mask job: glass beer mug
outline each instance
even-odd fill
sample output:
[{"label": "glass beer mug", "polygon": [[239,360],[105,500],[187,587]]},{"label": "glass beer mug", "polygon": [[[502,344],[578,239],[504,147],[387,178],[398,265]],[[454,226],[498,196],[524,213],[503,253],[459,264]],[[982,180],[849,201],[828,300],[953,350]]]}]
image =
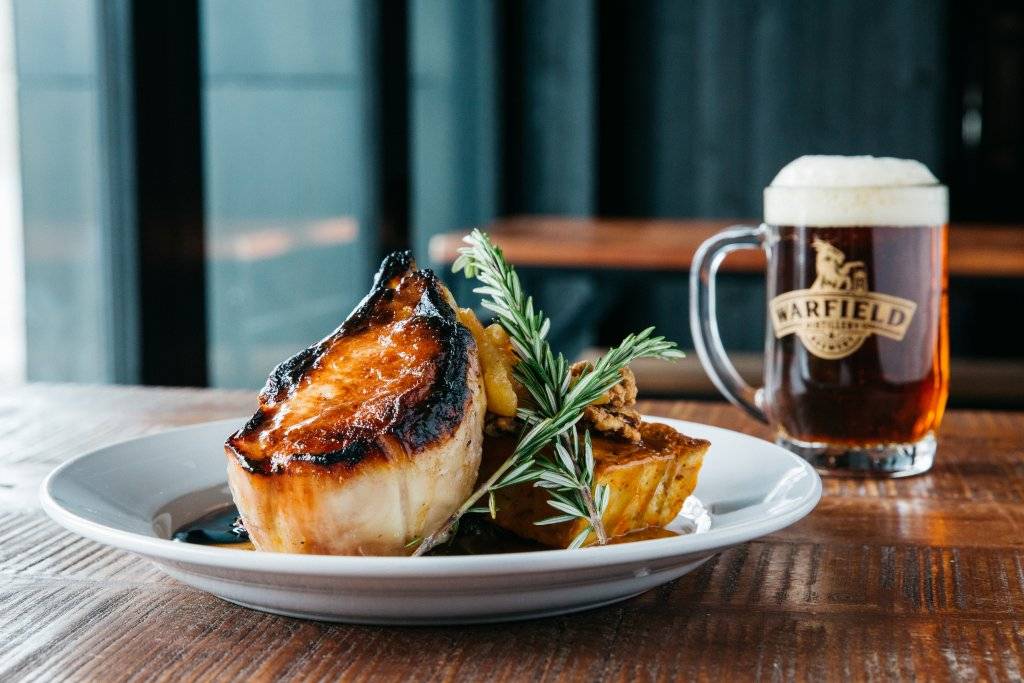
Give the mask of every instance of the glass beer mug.
[{"label": "glass beer mug", "polygon": [[[690,322],[696,351],[712,382],[730,401],[771,426],[778,443],[808,460],[822,473],[900,477],[924,472],[932,466],[936,447],[935,434],[942,417],[948,393],[947,231],[948,213],[947,189],[919,162],[887,158],[803,156],[785,167],[764,192],[764,223],[757,227],[736,226],[708,239],[696,253],[691,272]],[[767,255],[767,323],[763,388],[753,389],[737,374],[722,345],[715,316],[715,274],[720,263],[731,250],[761,248]]]}]

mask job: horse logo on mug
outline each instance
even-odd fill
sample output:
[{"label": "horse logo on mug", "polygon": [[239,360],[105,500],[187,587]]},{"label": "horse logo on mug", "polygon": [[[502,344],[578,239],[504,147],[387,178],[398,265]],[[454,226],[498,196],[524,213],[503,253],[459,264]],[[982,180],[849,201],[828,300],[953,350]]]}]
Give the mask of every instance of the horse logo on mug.
[{"label": "horse logo on mug", "polygon": [[916,303],[898,297],[869,291],[867,271],[862,261],[847,261],[844,252],[828,242],[815,238],[812,244],[815,251],[816,278],[809,289],[795,290],[775,297],[769,305],[775,337],[780,338],[795,333],[811,354],[826,359],[841,359],[856,352],[872,333],[898,341],[903,339],[916,309]]}]

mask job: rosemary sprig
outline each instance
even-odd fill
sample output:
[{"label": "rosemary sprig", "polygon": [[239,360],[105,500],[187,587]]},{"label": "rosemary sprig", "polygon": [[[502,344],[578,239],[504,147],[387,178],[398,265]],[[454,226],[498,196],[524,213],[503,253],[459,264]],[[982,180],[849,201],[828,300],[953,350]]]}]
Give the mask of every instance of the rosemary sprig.
[{"label": "rosemary sprig", "polygon": [[[608,541],[601,517],[607,507],[610,496],[607,486],[594,487],[594,463],[589,431],[584,431],[582,446],[576,426],[587,406],[596,401],[620,381],[620,369],[639,357],[674,359],[683,356],[674,343],[653,335],[653,328],[628,336],[573,381],[568,363],[562,354],[554,354],[546,339],[551,323],[523,291],[518,276],[500,251],[481,230],[474,230],[466,239],[452,270],[476,278],[482,284],[473,291],[486,297],[482,303],[505,329],[520,360],[515,369],[515,376],[529,394],[534,404],[517,412],[525,427],[513,453],[439,528],[424,538],[413,554],[422,555],[448,536],[463,514],[473,509],[474,503],[485,494],[489,496],[487,509],[493,518],[496,513],[494,490],[529,481],[549,492],[549,505],[561,514],[541,520],[536,524],[552,524],[582,519],[588,524],[569,547],[580,547],[593,532],[601,545]],[[541,450],[553,444],[554,457],[541,456]]]}]

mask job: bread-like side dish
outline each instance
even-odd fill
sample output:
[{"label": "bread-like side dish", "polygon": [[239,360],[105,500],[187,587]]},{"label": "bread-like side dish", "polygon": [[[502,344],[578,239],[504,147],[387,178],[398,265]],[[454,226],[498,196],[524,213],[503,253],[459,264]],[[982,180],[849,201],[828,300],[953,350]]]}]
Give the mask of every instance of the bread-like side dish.
[{"label": "bread-like side dish", "polygon": [[259,397],[259,408],[247,424],[227,439],[228,478],[233,496],[256,550],[346,555],[404,555],[413,552],[409,542],[437,528],[470,495],[479,467],[486,401],[476,343],[467,328],[458,322],[450,294],[432,272],[417,270],[409,252],[396,252],[384,260],[369,293],[337,331],[274,368]]},{"label": "bread-like side dish", "polygon": [[[669,426],[658,423],[641,422],[638,427],[640,440],[636,443],[619,438],[596,436],[592,439],[596,482],[610,486],[610,503],[603,516],[606,532],[613,538],[647,529],[664,527],[677,516],[685,500],[696,487],[698,474],[710,442],[685,436]],[[586,526],[583,520],[538,526],[535,522],[559,513],[547,504],[549,497],[547,490],[526,483],[496,491],[497,513],[495,521],[498,525],[521,536],[554,547],[567,547]],[[485,439],[481,476],[486,476],[500,465],[515,447],[515,436],[504,435]],[[592,534],[587,543],[595,541]]]}]

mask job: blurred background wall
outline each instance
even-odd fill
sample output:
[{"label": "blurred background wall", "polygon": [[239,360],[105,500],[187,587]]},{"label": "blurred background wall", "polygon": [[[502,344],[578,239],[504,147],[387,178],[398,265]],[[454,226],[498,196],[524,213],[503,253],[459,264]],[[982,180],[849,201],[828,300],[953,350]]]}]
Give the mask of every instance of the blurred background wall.
[{"label": "blurred background wall", "polygon": [[[3,213],[0,251],[24,255],[0,263],[8,282],[24,262],[24,306],[1,308],[10,349],[24,339],[25,362],[7,373],[35,380],[260,386],[271,365],[331,330],[364,293],[377,260],[386,249],[411,245],[424,262],[430,236],[517,214],[757,218],[761,189],[788,160],[805,153],[880,154],[920,159],[951,187],[953,220],[1023,223],[1018,190],[1024,180],[1024,9],[1017,3],[922,0],[831,0],[668,1],[302,0],[279,2],[80,0],[1,0],[5,50],[15,56],[8,81],[16,85],[17,153],[0,151],[6,188],[21,188],[20,212]],[[651,276],[616,285],[586,272],[528,273],[528,284],[555,319],[554,341],[570,355],[651,322],[688,346],[683,278]],[[1024,358],[1020,343],[1000,331],[1024,291],[1017,281],[986,279],[953,283],[953,350],[961,356]],[[722,284],[730,303],[724,333],[730,346],[755,351],[761,343],[764,293],[758,277],[733,275]]]},{"label": "blurred background wall", "polygon": [[17,83],[13,44],[13,26],[10,0],[0,0],[0,382],[23,380],[25,371],[24,290],[20,181],[17,136]]}]

